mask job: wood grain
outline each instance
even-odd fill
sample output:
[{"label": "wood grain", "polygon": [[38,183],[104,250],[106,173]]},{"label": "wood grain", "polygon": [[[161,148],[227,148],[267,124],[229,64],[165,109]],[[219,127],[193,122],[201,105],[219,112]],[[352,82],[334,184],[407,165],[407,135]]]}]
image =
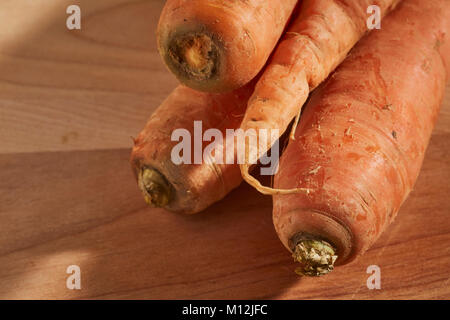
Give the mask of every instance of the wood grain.
[{"label": "wood grain", "polygon": [[[177,84],[161,63],[155,47],[154,32],[163,1],[96,0],[90,1],[4,0],[0,7],[0,298],[22,298],[57,299],[88,298],[211,299],[222,298],[319,299],[425,299],[450,298],[450,222],[449,218],[450,168],[450,86],[428,151],[421,174],[413,192],[402,208],[396,221],[368,253],[352,264],[338,268],[328,276],[316,279],[299,278],[293,272],[295,265],[277,238],[271,221],[271,199],[243,185],[222,201],[199,215],[184,216],[146,207],[138,191],[128,163],[132,136],[137,134],[150,114]],[[83,12],[82,31],[70,31],[65,28],[66,9],[69,4],[79,4]],[[66,289],[66,268],[73,264],[81,266],[82,290]],[[366,285],[368,265],[380,265],[382,275],[381,290],[369,290]]]}]

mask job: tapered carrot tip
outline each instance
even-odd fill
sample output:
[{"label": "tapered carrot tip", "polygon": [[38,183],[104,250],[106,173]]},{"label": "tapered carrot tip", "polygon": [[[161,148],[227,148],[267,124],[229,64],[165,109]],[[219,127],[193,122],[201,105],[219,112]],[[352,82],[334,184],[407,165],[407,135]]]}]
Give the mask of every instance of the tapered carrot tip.
[{"label": "tapered carrot tip", "polygon": [[149,168],[142,168],[139,174],[138,180],[138,184],[144,196],[145,201],[150,205],[156,207],[165,207],[171,200],[172,191],[170,185],[164,177],[157,171],[153,169]]},{"label": "tapered carrot tip", "polygon": [[302,236],[295,238],[295,247],[292,255],[295,261],[301,265],[294,271],[301,276],[310,276],[312,277],[326,275],[334,269],[334,264],[338,256],[335,254],[335,250],[331,244],[321,239],[316,239],[312,236]]},{"label": "tapered carrot tip", "polygon": [[186,75],[193,80],[207,80],[213,77],[217,69],[218,59],[218,51],[217,47],[210,37],[204,34],[188,34],[183,37],[173,39],[169,47],[168,53],[169,65],[173,66],[173,71],[177,73],[180,72]]}]

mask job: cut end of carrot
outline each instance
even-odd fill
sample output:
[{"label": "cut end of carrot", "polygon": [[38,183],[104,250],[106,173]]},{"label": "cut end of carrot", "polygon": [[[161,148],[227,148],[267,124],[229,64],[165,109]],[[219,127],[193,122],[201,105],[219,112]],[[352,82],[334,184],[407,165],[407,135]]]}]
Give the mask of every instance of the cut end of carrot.
[{"label": "cut end of carrot", "polygon": [[328,242],[311,235],[303,233],[299,233],[292,238],[292,242],[295,244],[292,255],[295,261],[299,263],[300,267],[296,268],[295,272],[301,276],[306,276],[315,277],[325,275],[331,272],[334,268],[334,264],[337,258],[336,251],[334,247]]},{"label": "cut end of carrot", "polygon": [[157,171],[147,167],[141,168],[138,178],[138,184],[144,196],[145,201],[151,206],[160,208],[164,207],[170,203],[172,196],[172,189],[170,185],[164,177]]},{"label": "cut end of carrot", "polygon": [[173,71],[179,76],[186,77],[190,80],[199,81],[204,81],[212,78],[217,74],[219,59],[219,49],[211,37],[205,34],[195,33],[189,33],[182,36],[174,37],[169,45],[168,54],[169,63],[172,67]]}]

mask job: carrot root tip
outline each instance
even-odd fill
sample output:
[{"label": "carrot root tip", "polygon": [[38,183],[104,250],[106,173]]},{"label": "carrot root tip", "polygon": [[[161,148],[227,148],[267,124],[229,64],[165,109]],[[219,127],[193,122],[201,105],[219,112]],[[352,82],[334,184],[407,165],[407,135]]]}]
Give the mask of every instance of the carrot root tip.
[{"label": "carrot root tip", "polygon": [[138,184],[144,196],[145,201],[151,206],[160,208],[164,207],[170,203],[172,194],[172,190],[170,185],[164,177],[157,171],[147,167],[145,167],[140,170],[138,178]]},{"label": "carrot root tip", "polygon": [[334,269],[334,264],[337,258],[336,251],[330,243],[324,240],[308,234],[300,233],[293,237],[294,248],[292,255],[295,261],[299,263],[300,265],[295,271],[298,275],[303,276],[316,277],[328,274]]},{"label": "carrot root tip", "polygon": [[269,187],[264,186],[254,177],[250,173],[250,165],[247,163],[240,165],[241,174],[244,180],[251,186],[261,193],[265,195],[272,195],[270,196],[279,195],[285,195],[303,193],[309,195],[312,191],[311,189],[307,188],[280,189]]}]

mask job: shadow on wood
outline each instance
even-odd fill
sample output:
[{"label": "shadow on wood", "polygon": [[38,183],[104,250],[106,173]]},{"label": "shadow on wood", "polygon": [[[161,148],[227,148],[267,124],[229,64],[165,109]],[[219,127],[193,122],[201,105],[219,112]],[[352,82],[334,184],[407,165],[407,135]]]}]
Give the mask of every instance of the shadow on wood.
[{"label": "shadow on wood", "polygon": [[[2,284],[0,291],[2,297],[39,297],[43,295],[47,298],[80,297],[117,298],[258,298],[267,297],[281,291],[298,278],[292,273],[293,263],[274,233],[271,216],[271,198],[260,195],[244,184],[224,200],[199,215],[186,216],[146,207],[137,188],[128,163],[129,149],[124,150],[20,154],[0,156],[1,173],[0,188],[2,203],[2,215],[1,239],[3,255],[0,259]],[[82,291],[70,291],[65,288],[66,268],[72,264],[81,266],[83,285]]]}]

